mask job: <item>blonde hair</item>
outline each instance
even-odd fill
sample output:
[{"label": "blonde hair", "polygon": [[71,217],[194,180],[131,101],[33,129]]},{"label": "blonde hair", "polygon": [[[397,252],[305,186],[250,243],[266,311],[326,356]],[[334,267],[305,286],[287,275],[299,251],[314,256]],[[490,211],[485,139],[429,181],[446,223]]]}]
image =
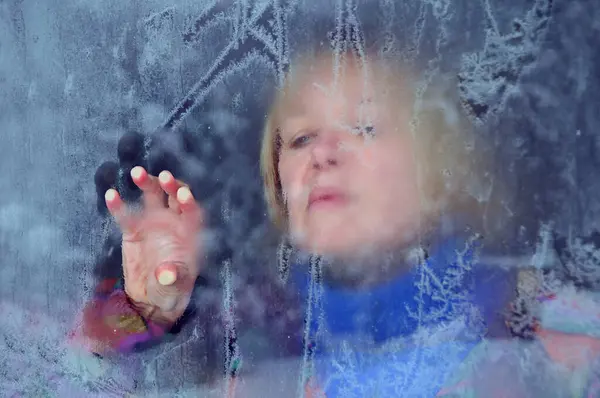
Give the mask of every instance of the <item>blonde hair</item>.
[{"label": "blonde hair", "polygon": [[[454,79],[443,75],[438,75],[427,82],[419,84],[409,69],[402,66],[399,62],[369,57],[361,59],[353,55],[343,54],[339,61],[326,53],[321,53],[313,57],[306,56],[298,58],[287,75],[283,87],[279,89],[269,113],[263,133],[260,160],[265,195],[271,219],[279,229],[287,226],[287,216],[278,169],[280,137],[279,130],[289,108],[289,101],[297,90],[299,84],[305,83],[309,73],[321,67],[333,67],[334,76],[341,75],[353,59],[365,73],[366,78],[373,76],[377,90],[376,94],[383,97],[389,112],[402,118],[395,125],[395,130],[407,132],[408,126],[412,134],[415,159],[419,170],[421,201],[424,214],[432,215],[441,214],[444,210],[458,206],[462,198],[473,196],[470,185],[485,185],[486,174],[483,160],[475,156],[478,146],[468,118],[458,98]],[[406,104],[415,104],[410,114]],[[407,126],[407,119],[411,119]]]}]

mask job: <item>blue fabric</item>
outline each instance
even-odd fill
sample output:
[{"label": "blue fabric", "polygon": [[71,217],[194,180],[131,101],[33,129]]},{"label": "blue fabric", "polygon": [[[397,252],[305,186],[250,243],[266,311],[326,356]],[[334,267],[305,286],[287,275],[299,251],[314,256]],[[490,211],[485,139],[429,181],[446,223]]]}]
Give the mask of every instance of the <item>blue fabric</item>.
[{"label": "blue fabric", "polygon": [[[316,365],[318,378],[325,385],[327,397],[372,396],[398,397],[403,396],[435,396],[446,380],[484,335],[485,324],[467,315],[463,336],[459,339],[428,345],[408,343],[415,332],[443,326],[463,315],[471,313],[467,309],[477,305],[484,318],[490,318],[499,311],[508,286],[505,275],[487,268],[473,268],[477,242],[467,248],[464,240],[454,238],[446,240],[432,250],[424,265],[418,265],[396,279],[367,290],[354,290],[311,283],[311,276],[306,265],[296,268],[294,279],[301,295],[307,303],[311,287],[315,289],[312,302],[307,308],[311,315],[310,344],[316,342]],[[395,346],[379,351],[375,348],[392,341]],[[341,344],[330,344],[337,341]]]}]

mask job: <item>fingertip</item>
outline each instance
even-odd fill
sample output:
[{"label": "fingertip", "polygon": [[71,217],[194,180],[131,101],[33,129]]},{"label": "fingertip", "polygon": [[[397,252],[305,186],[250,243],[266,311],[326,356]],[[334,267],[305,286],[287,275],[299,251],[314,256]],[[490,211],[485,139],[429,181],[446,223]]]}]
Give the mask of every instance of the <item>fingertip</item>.
[{"label": "fingertip", "polygon": [[159,175],[159,181],[164,184],[168,184],[170,182],[171,178],[171,174],[169,171],[163,170]]},{"label": "fingertip", "polygon": [[193,196],[189,187],[185,186],[178,188],[177,195],[177,199],[181,204],[185,204],[189,203],[193,200]]},{"label": "fingertip", "polygon": [[143,167],[139,166],[135,166],[131,171],[130,174],[133,179],[138,181],[142,179],[145,173],[145,171]]},{"label": "fingertip", "polygon": [[109,212],[114,216],[119,212],[122,204],[118,191],[113,188],[106,190],[105,196],[105,200],[106,206]]},{"label": "fingertip", "polygon": [[177,274],[175,266],[166,265],[158,268],[156,272],[156,278],[159,284],[163,286],[168,286],[172,285],[176,282],[177,278]]},{"label": "fingertip", "polygon": [[115,189],[111,188],[105,192],[105,199],[107,203],[107,204],[111,204],[116,201],[118,197],[118,193]]}]

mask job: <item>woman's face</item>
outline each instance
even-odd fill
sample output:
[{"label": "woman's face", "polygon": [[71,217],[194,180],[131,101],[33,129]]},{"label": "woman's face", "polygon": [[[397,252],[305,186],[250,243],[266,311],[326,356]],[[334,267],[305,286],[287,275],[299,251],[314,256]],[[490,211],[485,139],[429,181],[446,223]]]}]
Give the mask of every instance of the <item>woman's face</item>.
[{"label": "woman's face", "polygon": [[285,112],[280,131],[281,144],[278,168],[284,198],[288,212],[290,233],[295,244],[310,252],[339,257],[368,254],[376,250],[391,248],[414,237],[419,220],[420,212],[416,170],[408,124],[410,112],[399,104],[384,103],[377,95],[384,87],[377,84],[377,76],[365,80],[359,68],[349,68],[334,87],[332,68],[321,67],[300,79]]}]

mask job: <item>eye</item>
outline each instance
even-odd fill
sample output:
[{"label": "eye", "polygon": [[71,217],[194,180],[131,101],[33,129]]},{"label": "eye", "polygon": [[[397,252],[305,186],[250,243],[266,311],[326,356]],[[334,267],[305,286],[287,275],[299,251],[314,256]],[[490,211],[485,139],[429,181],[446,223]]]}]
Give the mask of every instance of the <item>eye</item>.
[{"label": "eye", "polygon": [[298,149],[303,147],[306,146],[315,135],[316,134],[312,132],[310,133],[301,133],[297,136],[292,139],[289,145],[291,149]]}]

